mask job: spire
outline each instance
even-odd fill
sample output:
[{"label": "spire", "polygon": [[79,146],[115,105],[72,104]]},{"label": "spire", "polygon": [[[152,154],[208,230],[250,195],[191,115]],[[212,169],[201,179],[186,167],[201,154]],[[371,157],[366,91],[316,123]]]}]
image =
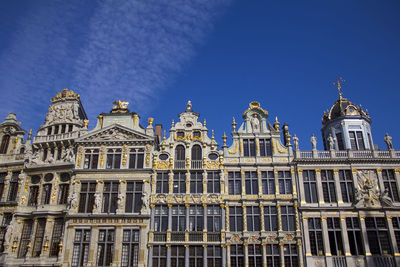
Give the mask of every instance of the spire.
[{"label": "spire", "polygon": [[192,105],[190,100],[189,100],[186,105],[187,109],[187,110],[191,110]]},{"label": "spire", "polygon": [[235,118],[233,117],[232,125],[233,129],[233,132],[236,132],[236,127],[237,123],[235,122]]},{"label": "spire", "polygon": [[341,78],[343,77],[339,77],[335,80],[334,85],[336,85],[338,90],[339,96],[340,101],[342,98],[342,91],[341,84],[342,84],[346,81]]}]

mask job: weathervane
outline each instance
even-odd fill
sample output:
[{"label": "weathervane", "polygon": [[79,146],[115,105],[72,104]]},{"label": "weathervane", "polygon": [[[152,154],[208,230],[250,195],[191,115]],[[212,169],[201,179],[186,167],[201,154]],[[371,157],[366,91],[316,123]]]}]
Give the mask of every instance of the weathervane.
[{"label": "weathervane", "polygon": [[342,96],[342,91],[341,84],[342,84],[346,81],[341,78],[343,77],[338,77],[333,84],[337,86],[339,93],[339,97],[341,100]]}]

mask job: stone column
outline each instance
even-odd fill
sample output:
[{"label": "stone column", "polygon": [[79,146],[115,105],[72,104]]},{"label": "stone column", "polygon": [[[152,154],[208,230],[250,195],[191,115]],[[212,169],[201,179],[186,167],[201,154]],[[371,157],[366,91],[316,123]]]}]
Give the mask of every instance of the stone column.
[{"label": "stone column", "polygon": [[70,191],[69,201],[70,210],[69,208],[69,213],[77,213],[79,205],[81,188],[81,184],[80,180],[75,180],[75,177],[72,177],[72,187]]},{"label": "stone column", "polygon": [[285,267],[284,256],[284,244],[281,242],[279,242],[279,246],[280,256],[281,262],[280,260],[281,264],[281,267]]},{"label": "stone column", "polygon": [[[148,255],[146,246],[140,246],[139,255],[139,267],[140,265],[145,266],[146,264]],[[148,235],[147,226],[148,222],[145,224],[140,226],[139,239],[140,240],[146,240]]]},{"label": "stone column", "polygon": [[275,169],[274,172],[275,188],[275,195],[277,199],[279,195],[280,194],[279,189],[279,183],[278,174],[278,170]]},{"label": "stone column", "polygon": [[324,248],[325,252],[325,256],[332,256],[330,248],[329,239],[328,229],[327,224],[327,218],[325,217],[321,217],[321,223],[323,239]]},{"label": "stone column", "polygon": [[167,242],[170,242],[171,240],[172,223],[172,205],[170,204],[168,204],[168,220],[167,237]]},{"label": "stone column", "polygon": [[73,226],[69,225],[68,225],[65,230],[64,235],[62,239],[62,243],[63,245],[61,249],[59,248],[59,253],[58,257],[62,262],[62,267],[69,267],[71,262],[73,250],[73,243],[75,236],[75,230]]},{"label": "stone column", "polygon": [[335,189],[337,198],[337,202],[339,205],[344,203],[342,197],[340,185],[339,171],[338,169],[334,169],[333,172],[335,185]]},{"label": "stone column", "polygon": [[[125,211],[126,196],[127,184],[126,180],[119,180],[119,188],[117,204],[117,208],[116,213],[119,214],[123,214]],[[149,195],[149,191],[145,191],[146,185],[148,183],[144,182],[143,185],[143,192],[145,192]]]},{"label": "stone column", "polygon": [[185,223],[186,221],[185,230],[185,242],[189,242],[189,235],[190,227],[189,220],[190,206],[189,204],[185,204]]},{"label": "stone column", "polygon": [[247,232],[247,213],[246,206],[244,205],[242,205],[243,215],[243,232]]},{"label": "stone column", "polygon": [[321,170],[319,169],[317,169],[315,170],[316,176],[317,191],[318,195],[318,201],[320,205],[323,204],[325,204],[323,196],[322,184],[321,177]]},{"label": "stone column", "polygon": [[149,256],[147,262],[147,267],[152,267],[152,262],[153,250],[153,246],[149,244],[148,246],[148,250]]},{"label": "stone column", "polygon": [[184,265],[185,263],[184,267],[190,267],[189,262],[189,245],[186,244],[184,245],[185,249],[185,261]]},{"label": "stone column", "polygon": [[261,170],[257,170],[258,184],[258,194],[260,197],[263,193],[262,188],[262,181],[261,174]]},{"label": "stone column", "polygon": [[245,171],[243,170],[241,170],[241,183],[242,189],[241,187],[242,191],[241,193],[243,198],[244,196],[245,198],[246,193],[245,188]]},{"label": "stone column", "polygon": [[230,217],[229,213],[230,215],[229,210],[229,206],[225,206],[225,228],[226,232],[230,232],[230,224],[229,215]]},{"label": "stone column", "polygon": [[246,243],[243,243],[244,255],[244,261],[245,267],[248,267],[249,266],[248,253],[248,243],[244,242]]},{"label": "stone column", "polygon": [[264,239],[261,244],[262,246],[262,255],[263,267],[267,267],[267,263],[266,256],[267,258],[266,249],[266,242],[265,244]]},{"label": "stone column", "polygon": [[[385,189],[382,175],[382,169],[378,168],[377,170],[376,168],[377,177],[379,185],[381,192],[384,192]],[[398,184],[397,182],[396,184]]]},{"label": "stone column", "polygon": [[220,191],[221,195],[222,195],[226,194],[224,193],[229,191],[225,190],[225,185],[229,184],[228,183],[227,180],[226,182],[227,176],[225,175],[223,170],[221,170],[220,173]]},{"label": "stone column", "polygon": [[262,204],[259,205],[260,210],[260,214],[261,230],[262,232],[265,231],[265,227],[264,212],[264,205]]},{"label": "stone column", "polygon": [[282,230],[282,224],[281,211],[281,207],[280,209],[281,205],[279,204],[276,205],[277,210],[277,214],[278,226],[278,232],[282,232],[283,228]]},{"label": "stone column", "polygon": [[[292,186],[292,191],[293,197],[295,197],[296,199],[297,195],[297,188],[295,176],[295,170],[293,169],[290,170],[291,174]],[[290,148],[289,151],[292,151]]]},{"label": "stone column", "polygon": [[190,194],[190,173],[188,170],[186,173],[186,194]]},{"label": "stone column", "polygon": [[398,192],[400,192],[400,181],[399,183],[400,179],[400,169],[396,168],[395,170],[394,168],[394,176],[397,182],[396,183]]},{"label": "stone column", "polygon": [[55,173],[54,176],[54,178],[52,182],[52,186],[50,202],[51,205],[56,205],[57,203],[57,199],[59,188],[59,177],[58,173]]},{"label": "stone column", "polygon": [[98,169],[105,169],[106,159],[106,153],[107,149],[104,145],[100,147],[99,154],[99,162]]},{"label": "stone column", "polygon": [[297,243],[298,258],[299,266],[299,267],[303,267],[304,258],[303,253],[302,244],[300,238]]},{"label": "stone column", "polygon": [[171,266],[171,250],[170,246],[172,246],[168,244],[166,245],[167,251],[167,259],[166,263],[167,262],[166,266]]},{"label": "stone column", "polygon": [[[93,213],[101,213],[102,211],[103,201],[102,197],[103,198],[104,185],[104,181],[102,180],[96,180],[97,185],[96,186],[95,199],[95,203],[94,205],[96,209],[93,209]],[[99,197],[100,197],[100,203],[96,203],[96,198]],[[99,206],[96,205],[99,204]]]},{"label": "stone column", "polygon": [[203,242],[207,242],[207,205],[205,204],[201,205],[203,206],[204,213],[203,220]]},{"label": "stone column", "polygon": [[49,216],[47,219],[45,227],[45,231],[43,237],[42,252],[40,256],[41,260],[44,260],[49,257],[51,248],[51,245],[53,230],[55,222],[54,221],[54,217]]},{"label": "stone column", "polygon": [[[173,193],[173,181],[174,175],[172,171],[172,169],[168,174],[168,193],[171,194]],[[187,177],[186,178],[187,180]]]},{"label": "stone column", "polygon": [[[27,203],[29,191],[29,188],[26,174],[21,170],[21,172],[18,177],[18,181],[19,185],[18,190],[18,200],[21,205],[26,205]],[[1,195],[0,197],[1,199]]]},{"label": "stone column", "polygon": [[307,217],[303,217],[302,219],[303,223],[303,236],[305,248],[305,256],[308,257],[308,256],[311,257],[312,255],[310,244],[310,235],[308,234],[309,232],[308,219]]},{"label": "stone column", "polygon": [[[123,234],[123,229],[121,225],[117,225],[115,228],[115,233],[114,248],[114,252],[113,257],[112,266],[120,266],[121,264],[121,260],[120,256],[122,251],[122,244],[123,238],[122,240]],[[140,259],[141,251],[139,251],[139,257],[138,262],[140,265]],[[140,240],[142,240],[141,237],[140,235]]]},{"label": "stone column", "polygon": [[228,242],[226,245],[226,267],[231,267],[231,256],[230,245]]},{"label": "stone column", "polygon": [[226,256],[227,252],[226,254],[226,247],[225,245],[221,245],[222,255],[222,266],[226,266],[227,265]]},{"label": "stone column", "polygon": [[207,194],[207,180],[208,182],[207,176],[207,172],[204,170],[202,177],[203,175],[203,194]]},{"label": "stone column", "polygon": [[151,173],[151,194],[154,194],[152,195],[156,194],[156,187],[157,179],[157,175],[156,171],[153,171],[152,175]]},{"label": "stone column", "polygon": [[349,247],[348,236],[346,221],[346,217],[345,216],[341,216],[340,219],[341,232],[344,252],[343,254],[346,256],[351,256],[350,245]]},{"label": "stone column", "polygon": [[97,257],[96,259],[97,253],[98,241],[99,231],[98,226],[93,225],[91,229],[91,234],[89,250],[88,266],[96,266],[97,262]]},{"label": "stone column", "polygon": [[303,172],[302,168],[297,170],[298,180],[299,189],[298,187],[300,202],[301,205],[306,204],[306,201],[304,189]]},{"label": "stone column", "polygon": [[203,243],[203,267],[207,267],[207,245],[204,245]]},{"label": "stone column", "polygon": [[392,216],[386,216],[387,221],[388,229],[390,236],[391,247],[393,248],[393,254],[395,255],[399,255],[399,249],[397,245],[395,234],[392,222]]}]

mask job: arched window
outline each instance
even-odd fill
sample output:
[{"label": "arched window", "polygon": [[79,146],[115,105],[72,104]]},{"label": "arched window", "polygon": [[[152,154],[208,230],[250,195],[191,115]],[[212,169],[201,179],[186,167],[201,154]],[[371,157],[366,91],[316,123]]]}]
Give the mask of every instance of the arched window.
[{"label": "arched window", "polygon": [[179,145],[176,147],[175,154],[175,159],[178,160],[185,160],[185,149],[183,145]]},{"label": "arched window", "polygon": [[192,160],[201,160],[202,158],[202,150],[200,146],[198,145],[194,145],[192,148]]},{"label": "arched window", "polygon": [[10,137],[9,135],[4,135],[2,139],[1,145],[0,148],[0,154],[6,154],[7,152],[8,147],[9,143]]}]

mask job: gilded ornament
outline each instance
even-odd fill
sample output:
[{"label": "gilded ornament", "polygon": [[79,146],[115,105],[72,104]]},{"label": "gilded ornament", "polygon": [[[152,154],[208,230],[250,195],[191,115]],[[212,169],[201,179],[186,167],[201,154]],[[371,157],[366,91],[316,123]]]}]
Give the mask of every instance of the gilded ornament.
[{"label": "gilded ornament", "polygon": [[102,168],[104,164],[104,155],[105,154],[101,153],[100,158],[100,168]]},{"label": "gilded ornament", "polygon": [[125,167],[126,167],[127,161],[127,153],[123,153],[122,158],[122,166]]},{"label": "gilded ornament", "polygon": [[280,144],[279,144],[277,140],[273,139],[273,145],[274,143],[273,147],[275,147],[278,152],[282,154],[287,153],[287,149],[286,148],[282,148]]},{"label": "gilded ornament", "polygon": [[233,150],[229,150],[228,148],[228,153],[231,154],[237,154],[239,147],[239,143],[237,139],[234,140],[235,145],[235,149]]},{"label": "gilded ornament", "polygon": [[149,166],[150,164],[150,155],[148,152],[146,155],[145,163],[146,161],[146,166]]}]

